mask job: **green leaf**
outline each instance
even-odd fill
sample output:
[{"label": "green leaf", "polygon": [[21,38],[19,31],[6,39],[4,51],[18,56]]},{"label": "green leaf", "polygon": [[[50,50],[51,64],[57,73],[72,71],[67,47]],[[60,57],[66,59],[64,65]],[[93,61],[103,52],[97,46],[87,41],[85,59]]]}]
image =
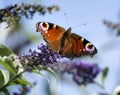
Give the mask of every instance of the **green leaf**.
[{"label": "green leaf", "polygon": [[1,88],[4,84],[4,77],[1,71],[0,72],[0,86]]},{"label": "green leaf", "polygon": [[30,82],[24,79],[18,79],[16,82],[20,83],[22,85],[29,85],[33,87],[33,84]]},{"label": "green leaf", "polygon": [[16,75],[16,71],[14,67],[13,66],[13,62],[12,61],[4,60],[1,56],[0,59],[0,64],[1,64],[8,70],[15,75]]},{"label": "green leaf", "polygon": [[6,70],[0,69],[0,86],[2,86],[8,83],[8,82],[10,78],[9,72]]},{"label": "green leaf", "polygon": [[45,70],[51,74],[56,78],[58,84],[58,78],[56,74],[51,68],[48,68]]},{"label": "green leaf", "polygon": [[37,70],[33,70],[33,72],[40,75],[44,77],[48,82],[49,84],[49,78],[44,74]]},{"label": "green leaf", "polygon": [[0,44],[0,56],[8,56],[12,54],[13,52],[13,51],[2,44]]},{"label": "green leaf", "polygon": [[32,83],[24,79],[20,79],[20,78],[17,80],[12,81],[8,84],[9,86],[14,85],[26,85],[24,86],[29,85],[32,87],[34,86]]},{"label": "green leaf", "polygon": [[104,85],[106,78],[108,74],[108,70],[109,70],[107,66],[106,68],[104,68],[102,76],[102,85]]}]

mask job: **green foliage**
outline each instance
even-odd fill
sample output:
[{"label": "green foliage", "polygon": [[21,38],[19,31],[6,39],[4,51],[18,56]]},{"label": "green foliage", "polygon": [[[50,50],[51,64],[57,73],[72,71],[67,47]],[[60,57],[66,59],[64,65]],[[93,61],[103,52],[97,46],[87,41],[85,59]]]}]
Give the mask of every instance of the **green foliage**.
[{"label": "green foliage", "polygon": [[17,57],[15,54],[13,54],[12,50],[11,50],[5,46],[1,44],[0,45],[0,94],[3,93],[6,95],[9,95],[9,89],[6,88],[13,85],[22,85],[20,86],[24,85],[28,85],[33,86],[32,83],[28,82],[27,80],[22,77],[22,76],[24,72],[24,70]]},{"label": "green foliage", "polygon": [[[25,86],[29,85],[31,87],[35,86],[30,82],[25,79],[24,79],[23,75],[24,71],[25,73],[26,71],[23,66],[20,62],[17,55],[15,55],[12,51],[12,50],[1,44],[0,45],[0,95],[4,94],[6,95],[10,95],[8,87],[10,86],[11,87],[14,85],[21,85],[21,86],[23,89],[23,93],[26,93],[27,90],[24,91],[24,88],[26,88]],[[33,72],[42,76],[46,79],[47,79],[47,80],[49,84],[49,80],[47,76],[39,71],[39,70],[43,70],[48,72],[53,75],[56,79],[58,82],[58,79],[55,72],[50,68],[47,68],[47,69],[40,66],[36,67],[33,71]]]},{"label": "green foliage", "polygon": [[0,56],[8,56],[12,54],[13,53],[12,50],[11,50],[3,45],[1,43],[0,46]]},{"label": "green foliage", "polygon": [[1,69],[0,70],[0,87],[2,87],[2,86],[7,84],[10,78],[9,72],[7,70]]},{"label": "green foliage", "polygon": [[[19,60],[17,55],[15,55],[13,51],[7,47],[2,44],[0,44],[0,95],[10,95],[9,88],[9,87],[13,87],[15,85],[20,85],[23,90],[22,93],[22,95],[26,95],[28,90],[27,89],[27,85],[30,85],[28,86],[33,87],[34,85],[28,81],[23,77],[24,72],[26,72],[27,71],[24,65],[22,64],[21,64],[20,60]],[[21,27],[21,19],[23,16],[28,19],[32,19],[35,13],[38,12],[40,16],[41,15],[44,15],[46,13],[53,13],[51,12],[57,10],[58,12],[59,8],[58,6],[48,6],[50,7],[43,6],[39,4],[38,5],[34,4],[33,5],[29,4],[25,4],[23,3],[22,5],[16,4],[11,6],[11,5],[3,9],[0,9],[0,25],[2,22],[6,22],[8,23],[8,27],[5,28],[8,29],[10,31],[9,34],[14,32],[15,31],[16,31],[23,27]],[[57,80],[58,80],[56,75],[54,71],[52,69],[48,68],[47,69],[39,67],[35,67],[33,71],[31,71],[42,76],[49,81],[48,77],[44,74],[39,71],[41,70],[46,71],[53,75],[56,79]],[[37,40],[38,38],[34,35],[27,34],[30,38],[31,39]],[[39,69],[40,68],[42,69]]]},{"label": "green foliage", "polygon": [[106,68],[104,68],[102,75],[102,85],[104,85],[106,78],[108,74],[109,69],[108,68],[107,66]]}]

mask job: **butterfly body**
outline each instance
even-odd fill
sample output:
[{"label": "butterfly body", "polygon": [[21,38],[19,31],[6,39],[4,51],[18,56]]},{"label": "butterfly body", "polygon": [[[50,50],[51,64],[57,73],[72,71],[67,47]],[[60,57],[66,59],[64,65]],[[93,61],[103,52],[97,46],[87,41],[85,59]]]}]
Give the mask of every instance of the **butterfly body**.
[{"label": "butterfly body", "polygon": [[37,31],[40,31],[43,36],[44,40],[46,41],[49,47],[50,48],[54,51],[59,53],[64,56],[70,58],[78,57],[82,55],[88,55],[92,56],[97,53],[97,51],[96,47],[87,40],[80,36],[74,33],[71,33],[71,28],[70,28],[66,30],[60,26],[47,22],[38,22],[36,25]]}]

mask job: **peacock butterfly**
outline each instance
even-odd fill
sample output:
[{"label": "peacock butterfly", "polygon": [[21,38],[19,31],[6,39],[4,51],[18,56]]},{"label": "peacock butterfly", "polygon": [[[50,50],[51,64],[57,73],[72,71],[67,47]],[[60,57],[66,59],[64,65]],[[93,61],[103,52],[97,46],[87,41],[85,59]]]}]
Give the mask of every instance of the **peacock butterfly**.
[{"label": "peacock butterfly", "polygon": [[37,31],[41,32],[41,35],[42,33],[44,39],[47,43],[49,47],[50,48],[54,51],[57,52],[63,56],[69,58],[80,57],[82,55],[88,55],[92,56],[96,54],[97,52],[97,50],[95,46],[90,42],[84,38],[74,33],[71,33],[71,28],[69,28],[66,30],[62,27],[58,25],[52,23],[46,22],[38,22],[36,25]]}]

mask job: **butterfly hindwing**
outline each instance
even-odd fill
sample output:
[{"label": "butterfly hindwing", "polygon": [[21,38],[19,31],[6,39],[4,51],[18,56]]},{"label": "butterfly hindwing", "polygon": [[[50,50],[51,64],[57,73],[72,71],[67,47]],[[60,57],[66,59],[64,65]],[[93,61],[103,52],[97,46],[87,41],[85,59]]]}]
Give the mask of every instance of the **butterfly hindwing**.
[{"label": "butterfly hindwing", "polygon": [[96,52],[97,54],[97,49],[93,46],[95,45],[92,45],[89,41],[78,35],[74,33],[69,32],[71,31],[66,31],[64,34],[62,39],[61,40],[61,48],[60,53],[64,56],[69,57],[73,57],[71,58],[76,57],[78,57],[82,55],[90,55],[93,56]]}]

